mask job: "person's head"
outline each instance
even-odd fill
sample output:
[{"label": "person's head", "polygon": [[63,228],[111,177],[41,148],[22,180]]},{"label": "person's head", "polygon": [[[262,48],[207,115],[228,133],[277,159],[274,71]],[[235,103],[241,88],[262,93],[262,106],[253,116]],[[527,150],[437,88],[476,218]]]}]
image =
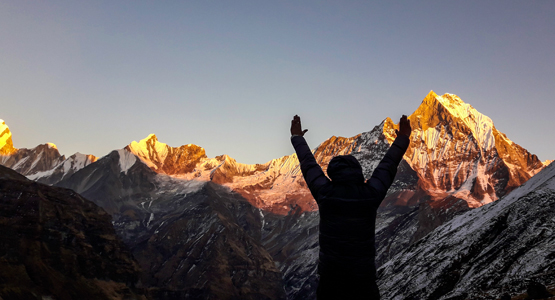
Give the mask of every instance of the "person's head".
[{"label": "person's head", "polygon": [[350,155],[340,155],[342,156],[337,156],[332,159],[329,164],[327,170],[328,177],[335,182],[347,181],[360,182],[364,182],[364,177],[362,172],[362,168],[360,164],[354,156]]}]

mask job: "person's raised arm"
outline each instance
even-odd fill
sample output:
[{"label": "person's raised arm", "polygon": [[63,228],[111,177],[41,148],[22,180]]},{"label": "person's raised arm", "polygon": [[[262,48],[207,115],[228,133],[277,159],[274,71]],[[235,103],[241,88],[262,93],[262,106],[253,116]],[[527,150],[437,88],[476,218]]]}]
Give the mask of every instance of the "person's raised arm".
[{"label": "person's raised arm", "polygon": [[397,137],[374,171],[371,178],[366,182],[380,195],[380,199],[383,199],[394,180],[397,170],[397,168],[410,143],[410,139],[409,139],[412,129],[409,121],[406,115],[403,115],[399,123],[399,129],[395,130]]},{"label": "person's raised arm", "polygon": [[301,121],[299,116],[297,115],[296,114],[291,122],[291,126],[290,133],[291,131],[291,136],[304,136],[304,135],[308,130],[309,129],[302,130]]},{"label": "person's raised arm", "polygon": [[303,176],[313,196],[317,199],[316,195],[319,188],[330,181],[325,175],[321,168],[316,161],[310,149],[303,136],[309,129],[302,130],[301,121],[299,116],[295,115],[291,123],[291,142],[297,154]]}]

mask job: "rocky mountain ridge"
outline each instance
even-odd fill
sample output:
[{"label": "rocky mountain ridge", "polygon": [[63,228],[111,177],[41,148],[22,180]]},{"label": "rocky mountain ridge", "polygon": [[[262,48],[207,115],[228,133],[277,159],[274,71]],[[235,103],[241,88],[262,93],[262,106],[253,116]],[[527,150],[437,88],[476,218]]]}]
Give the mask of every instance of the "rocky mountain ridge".
[{"label": "rocky mountain ridge", "polygon": [[47,184],[53,184],[74,173],[85,166],[96,161],[98,157],[79,153],[75,153],[66,159],[65,156],[60,154],[55,144],[51,143],[42,144],[30,149],[24,148],[18,149],[13,147],[12,135],[10,130],[3,120],[0,120],[0,164],[16,171],[32,180]]},{"label": "rocky mountain ridge", "polygon": [[[453,94],[438,95],[431,91],[424,99],[418,109],[409,116],[413,129],[411,143],[402,163],[404,171],[400,174],[404,181],[397,180],[385,204],[414,205],[430,200],[437,201],[452,197],[466,201],[470,207],[477,207],[494,201],[520,185],[542,169],[548,162],[543,163],[535,156],[513,142],[495,128],[491,119],[480,113]],[[263,164],[242,164],[227,155],[208,158],[203,148],[192,144],[173,147],[159,141],[153,133],[146,138],[128,145],[123,149],[131,153],[155,172],[189,180],[203,180],[225,185],[238,192],[257,207],[284,215],[294,207],[299,207],[304,211],[314,211],[318,208],[305,187],[295,154],[275,159]],[[0,163],[13,169],[36,181],[53,184],[98,159],[94,156],[77,153],[65,160],[53,145],[41,145],[33,149],[14,149],[11,140],[11,133],[3,122],[5,145],[0,149],[11,154],[0,156]],[[350,153],[361,161],[365,176],[369,176],[395,137],[395,123],[387,117],[383,122],[372,130],[350,138],[332,137],[314,149],[315,157],[324,170],[333,156]]]},{"label": "rocky mountain ridge", "polygon": [[[410,193],[404,193],[395,199],[397,204],[417,204],[425,199],[440,200],[452,197],[465,200],[470,207],[478,207],[496,200],[529,179],[546,166],[538,158],[510,140],[495,128],[491,119],[480,113],[453,94],[438,95],[431,91],[416,111],[409,116],[413,129],[410,145],[404,159],[417,178],[413,198],[407,198]],[[131,143],[125,149],[133,153],[156,172],[188,179],[208,180],[228,186],[240,193],[255,206],[280,213],[286,213],[293,207],[300,206],[305,212],[317,209],[314,203],[306,192],[295,154],[270,161],[264,164],[247,165],[239,163],[225,155],[208,159],[203,148],[191,144],[174,148],[158,141],[155,135],[151,134],[146,139]],[[316,159],[325,170],[330,159],[337,155],[352,154],[362,162],[365,175],[369,176],[395,137],[395,123],[388,118],[373,130],[350,138],[332,137],[321,144],[314,150]],[[295,203],[287,200],[292,198],[298,199]]]},{"label": "rocky mountain ridge", "polygon": [[[76,155],[71,163],[51,163],[49,169],[26,174],[29,178],[72,189],[103,208],[112,216],[115,230],[129,247],[145,271],[142,276],[158,297],[171,294],[176,297],[213,296],[228,293],[245,298],[255,298],[264,295],[271,298],[304,299],[314,297],[318,246],[318,216],[317,207],[302,177],[295,154],[275,159],[263,164],[242,164],[227,155],[208,158],[203,148],[190,144],[174,148],[162,143],[153,134],[138,142],[134,142],[97,160]],[[410,147],[399,167],[396,179],[378,213],[376,228],[377,264],[383,265],[454,217],[503,197],[545,167],[536,157],[512,142],[495,128],[492,121],[452,94],[438,96],[432,91],[426,96],[417,110],[409,116],[413,129]],[[360,161],[365,177],[369,177],[395,138],[395,124],[389,117],[371,130],[349,138],[333,136],[314,149],[315,158],[325,171],[329,162],[335,155],[352,154]],[[11,160],[12,166],[23,165],[34,166],[13,154],[1,156],[2,161]],[[260,281],[252,282],[246,274],[255,274]],[[217,284],[208,284],[216,278],[224,280]],[[258,293],[256,286],[264,286]]]}]

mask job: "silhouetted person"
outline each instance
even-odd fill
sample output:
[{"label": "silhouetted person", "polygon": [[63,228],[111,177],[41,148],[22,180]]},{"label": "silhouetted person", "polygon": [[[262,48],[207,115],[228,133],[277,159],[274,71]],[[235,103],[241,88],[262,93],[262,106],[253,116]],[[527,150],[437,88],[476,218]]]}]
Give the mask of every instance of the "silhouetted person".
[{"label": "silhouetted person", "polygon": [[291,126],[291,141],[296,151],[304,178],[319,207],[320,218],[319,231],[319,239],[320,247],[318,269],[320,279],[317,291],[317,299],[381,299],[376,282],[375,251],[375,223],[377,209],[384,198],[396,175],[397,167],[408,147],[411,127],[407,118],[404,114],[400,121],[396,139],[373,173],[371,178],[365,182],[360,164],[353,156],[349,155],[333,157],[327,168],[328,179],[315,159],[303,136],[308,131],[302,129],[300,117],[294,116]]}]

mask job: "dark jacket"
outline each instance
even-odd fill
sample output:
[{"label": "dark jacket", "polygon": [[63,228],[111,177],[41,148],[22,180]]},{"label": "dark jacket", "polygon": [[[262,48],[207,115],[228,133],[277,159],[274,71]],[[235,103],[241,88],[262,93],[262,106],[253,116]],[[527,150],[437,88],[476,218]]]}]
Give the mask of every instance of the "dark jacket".
[{"label": "dark jacket", "polygon": [[291,140],[299,159],[304,178],[311,192],[319,207],[320,219],[320,231],[319,236],[320,248],[318,269],[321,275],[326,273],[341,274],[352,276],[374,277],[376,272],[375,263],[375,229],[376,211],[384,198],[396,175],[397,167],[409,145],[409,138],[405,136],[398,136],[367,182],[365,182],[360,164],[354,157],[349,155],[334,157],[328,165],[328,179],[316,161],[304,138],[300,136],[293,136]]}]

